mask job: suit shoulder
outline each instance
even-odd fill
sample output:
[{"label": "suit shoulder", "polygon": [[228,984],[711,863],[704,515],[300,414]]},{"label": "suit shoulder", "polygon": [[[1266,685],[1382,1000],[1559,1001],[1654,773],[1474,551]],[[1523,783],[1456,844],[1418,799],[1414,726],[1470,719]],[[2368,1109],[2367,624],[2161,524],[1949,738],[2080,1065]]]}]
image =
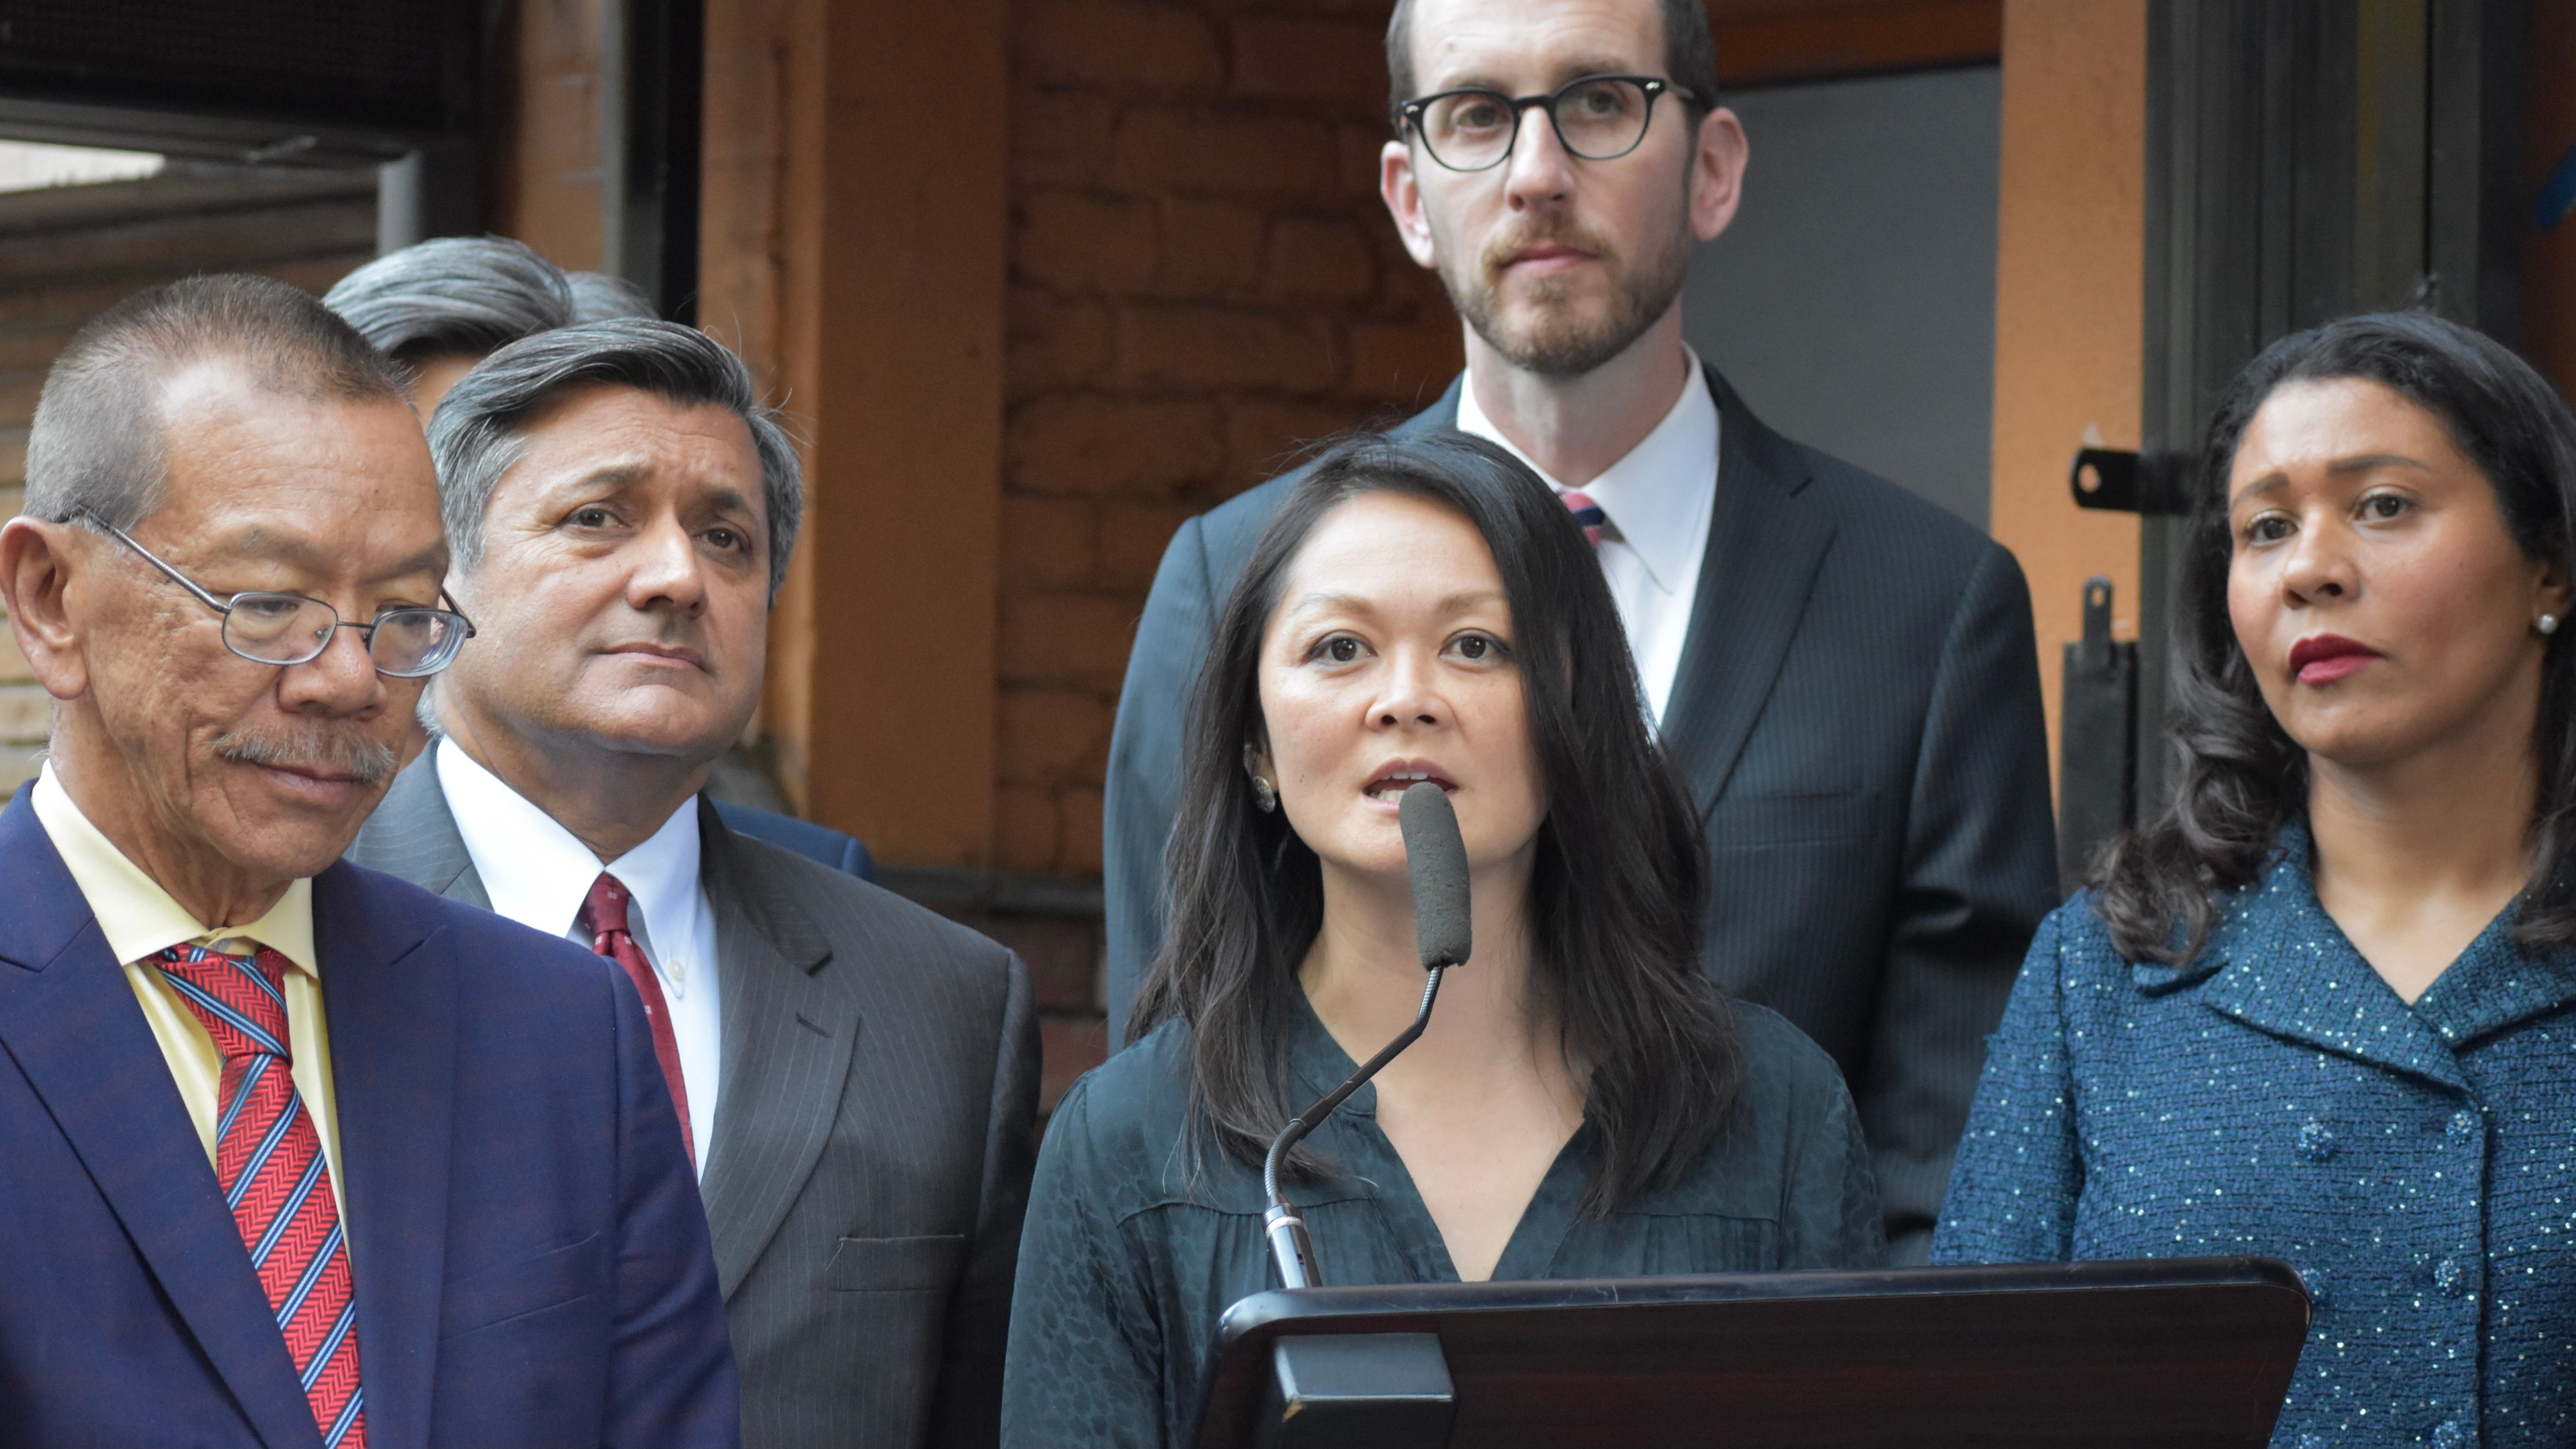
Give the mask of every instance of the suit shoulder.
[{"label": "suit shoulder", "polygon": [[1813,447],[1793,443],[1809,469],[1809,486],[1833,513],[1841,538],[1869,554],[1872,567],[1896,561],[1903,572],[1922,575],[1925,571],[1959,583],[1991,554],[2009,555],[1988,534],[1942,507],[1878,475]]},{"label": "suit shoulder", "polygon": [[1311,465],[1302,465],[1226,500],[1198,518],[1203,544],[1212,559],[1239,564],[1251,551],[1296,484],[1309,473]]},{"label": "suit shoulder", "polygon": [[776,893],[795,901],[837,946],[853,937],[864,938],[873,949],[901,951],[908,969],[956,972],[1002,978],[1011,958],[1007,948],[987,936],[881,886],[825,865],[800,853],[734,830],[729,841],[746,873],[767,882]]},{"label": "suit shoulder", "polygon": [[545,982],[587,989],[605,979],[601,958],[571,941],[529,928],[487,909],[442,897],[393,875],[345,857],[314,879],[316,913],[348,913],[349,929],[382,933],[408,928],[424,943],[428,959],[443,962],[461,975],[494,972],[512,977],[514,991],[532,989]]}]

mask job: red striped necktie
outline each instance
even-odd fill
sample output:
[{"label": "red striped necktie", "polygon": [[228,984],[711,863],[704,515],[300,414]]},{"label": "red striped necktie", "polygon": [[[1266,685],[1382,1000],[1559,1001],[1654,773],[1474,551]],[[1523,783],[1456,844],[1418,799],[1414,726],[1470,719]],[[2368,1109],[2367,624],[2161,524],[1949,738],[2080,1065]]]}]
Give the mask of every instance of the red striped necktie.
[{"label": "red striped necktie", "polygon": [[326,1449],[363,1449],[366,1442],[352,1272],[328,1166],[318,1135],[293,1083],[283,979],[289,963],[265,946],[252,955],[231,955],[184,943],[159,953],[158,968],[208,1031],[223,1060],[218,1096],[217,1177],[302,1383]]},{"label": "red striped necktie", "polygon": [[1593,498],[1578,490],[1567,490],[1560,495],[1560,501],[1566,506],[1580,526],[1587,540],[1597,552],[1601,542],[1603,529],[1606,522],[1606,514]]},{"label": "red striped necktie", "polygon": [[646,960],[631,933],[629,917],[631,894],[613,875],[604,872],[596,878],[575,925],[592,938],[596,954],[612,958],[629,977],[641,997],[651,1030],[654,1050],[678,1116],[681,1133],[693,1167],[697,1160],[685,1082],[666,1000],[652,965]]}]

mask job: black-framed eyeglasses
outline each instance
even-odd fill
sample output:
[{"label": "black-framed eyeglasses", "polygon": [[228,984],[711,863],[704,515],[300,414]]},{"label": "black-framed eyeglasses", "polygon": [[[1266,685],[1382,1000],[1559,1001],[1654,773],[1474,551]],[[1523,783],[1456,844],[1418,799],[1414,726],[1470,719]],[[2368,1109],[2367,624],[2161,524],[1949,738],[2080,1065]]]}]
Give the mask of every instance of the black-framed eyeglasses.
[{"label": "black-framed eyeglasses", "polygon": [[1453,171],[1472,172],[1490,169],[1506,161],[1515,144],[1524,112],[1543,107],[1561,144],[1572,156],[1595,161],[1615,159],[1636,149],[1647,133],[1655,101],[1668,91],[1687,101],[1693,92],[1661,78],[1623,75],[1596,75],[1577,78],[1549,94],[1514,98],[1491,89],[1473,88],[1440,92],[1403,103],[1399,113],[1437,162]]},{"label": "black-framed eyeglasses", "polygon": [[358,630],[376,670],[388,677],[410,679],[431,676],[449,666],[476,629],[441,590],[440,597],[450,608],[405,605],[384,609],[369,623],[344,622],[330,604],[299,594],[255,591],[218,598],[94,512],[83,507],[73,515],[115,538],[223,617],[222,638],[229,651],[251,662],[287,667],[308,663],[324,654],[339,628]]}]

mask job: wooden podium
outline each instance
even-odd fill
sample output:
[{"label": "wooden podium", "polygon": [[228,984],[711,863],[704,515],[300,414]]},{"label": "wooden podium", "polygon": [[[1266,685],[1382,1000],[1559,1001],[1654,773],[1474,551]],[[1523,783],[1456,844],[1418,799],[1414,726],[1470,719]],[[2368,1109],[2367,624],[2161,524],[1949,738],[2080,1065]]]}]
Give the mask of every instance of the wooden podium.
[{"label": "wooden podium", "polygon": [[2084,1446],[2088,1449],[2263,1449],[2308,1330],[2309,1298],[2287,1264],[2248,1257],[1880,1271],[1334,1288],[1266,1292],[1240,1301],[1223,1315],[1218,1350],[1204,1377],[1197,1449],[1565,1449],[1569,1446],[1812,1449]]}]

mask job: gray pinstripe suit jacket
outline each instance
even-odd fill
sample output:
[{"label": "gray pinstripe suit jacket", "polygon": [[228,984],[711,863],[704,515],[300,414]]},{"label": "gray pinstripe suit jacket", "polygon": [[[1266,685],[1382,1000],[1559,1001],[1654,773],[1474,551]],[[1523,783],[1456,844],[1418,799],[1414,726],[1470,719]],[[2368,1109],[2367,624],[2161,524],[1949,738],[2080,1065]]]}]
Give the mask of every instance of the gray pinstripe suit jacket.
[{"label": "gray pinstripe suit jacket", "polygon": [[[702,803],[702,878],[715,912],[722,997],[722,1093],[702,1188],[741,1378],[745,1446],[991,1445],[997,1441],[1002,1357],[1031,1158],[1039,1050],[1030,982],[1022,962],[996,943],[877,887],[730,830]],[[490,906],[426,753],[401,775],[350,851],[350,858],[450,898]]]}]

